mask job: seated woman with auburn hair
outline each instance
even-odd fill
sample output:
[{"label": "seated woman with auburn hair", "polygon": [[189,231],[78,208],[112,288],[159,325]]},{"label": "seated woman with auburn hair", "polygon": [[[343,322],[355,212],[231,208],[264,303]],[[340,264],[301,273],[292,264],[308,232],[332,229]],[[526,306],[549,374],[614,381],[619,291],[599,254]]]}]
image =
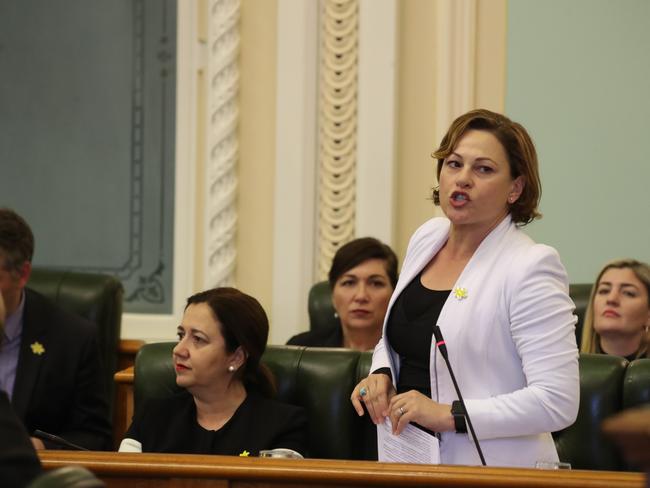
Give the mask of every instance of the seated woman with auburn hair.
[{"label": "seated woman with auburn hair", "polygon": [[397,282],[397,257],[391,248],[377,239],[370,237],[353,239],[339,248],[334,257],[329,272],[329,283],[332,294],[332,303],[340,320],[341,326],[324,330],[312,330],[292,337],[286,344],[313,347],[343,347],[356,350],[372,350],[381,336],[381,330],[390,297]]},{"label": "seated woman with auburn hair", "polygon": [[307,416],[302,408],[273,400],[274,388],[271,372],[260,361],[267,343],[269,328],[267,316],[257,300],[233,288],[216,288],[193,295],[188,299],[182,322],[178,327],[178,344],[172,349],[177,385],[183,388],[182,392],[170,398],[152,400],[139,409],[120,447],[120,451],[183,453],[257,456],[261,450],[281,448],[290,449],[305,456],[307,443]]},{"label": "seated woman with auburn hair", "polygon": [[622,259],[606,264],[600,272],[592,289],[583,327],[581,343],[581,352],[610,354],[624,357],[630,360],[648,356],[647,332],[650,327],[650,265],[633,259]]}]

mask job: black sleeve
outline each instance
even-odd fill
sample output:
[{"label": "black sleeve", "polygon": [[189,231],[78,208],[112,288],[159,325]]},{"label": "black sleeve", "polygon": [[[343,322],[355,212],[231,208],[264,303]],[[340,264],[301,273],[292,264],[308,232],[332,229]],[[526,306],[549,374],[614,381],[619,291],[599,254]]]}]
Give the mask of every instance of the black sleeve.
[{"label": "black sleeve", "polygon": [[302,336],[306,333],[303,333],[292,336],[287,342],[286,345],[295,345],[299,346],[303,345],[301,342],[301,336]]},{"label": "black sleeve", "polygon": [[304,458],[308,456],[307,448],[308,446],[308,425],[307,416],[305,410],[300,407],[293,407],[290,412],[286,415],[285,420],[282,424],[278,425],[278,431],[274,438],[271,449],[284,448],[291,449],[300,453]]},{"label": "black sleeve", "polygon": [[[109,419],[109,406],[95,329],[94,325],[84,338],[80,345],[79,358],[73,398],[71,399],[70,410],[65,423],[61,426],[59,435],[69,441],[92,450],[104,450],[112,448],[111,443],[112,436],[111,423]],[[47,448],[62,449],[59,445],[48,445],[48,441],[44,441]]]},{"label": "black sleeve", "polygon": [[41,473],[41,465],[26,430],[15,414],[5,393],[0,391],[0,437],[0,486],[24,487]]},{"label": "black sleeve", "polygon": [[139,415],[134,415],[131,423],[124,435],[123,439],[127,438],[136,440],[142,444],[141,435],[141,419]]},{"label": "black sleeve", "polygon": [[384,374],[392,378],[392,374],[391,373],[390,368],[386,367],[381,367],[383,368],[379,368],[374,371],[371,372],[371,374]]},{"label": "black sleeve", "polygon": [[322,340],[319,336],[315,331],[306,331],[293,336],[287,341],[287,345],[303,346],[310,347],[317,347],[321,344]]}]

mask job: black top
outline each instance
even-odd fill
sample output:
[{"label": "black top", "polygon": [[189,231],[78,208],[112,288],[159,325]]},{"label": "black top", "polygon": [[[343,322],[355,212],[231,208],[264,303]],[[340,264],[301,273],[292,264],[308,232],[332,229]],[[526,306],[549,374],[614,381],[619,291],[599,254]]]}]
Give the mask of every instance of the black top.
[{"label": "black top", "polygon": [[190,393],[185,390],[175,395],[162,399],[149,400],[135,417],[125,436],[139,441],[142,445],[142,452],[186,453],[193,454],[246,455],[257,456],[260,450],[279,448],[288,448],[307,456],[307,419],[304,409],[266,398],[255,392],[250,392],[230,420],[218,430],[214,431],[205,429],[197,423],[195,402]]},{"label": "black top", "polygon": [[24,427],[16,416],[5,392],[0,390],[0,486],[7,487],[24,487],[41,473],[41,467],[40,462]]},{"label": "black top", "polygon": [[401,363],[399,377],[397,383],[397,392],[401,393],[414,389],[430,397],[431,393],[430,381],[430,356],[431,348],[435,346],[433,340],[433,328],[437,323],[441,311],[450,293],[450,290],[431,290],[421,285],[421,271],[403,291],[396,300],[391,312],[387,325],[387,334],[388,340],[396,353],[400,355]]},{"label": "black top", "polygon": [[286,345],[292,345],[312,347],[343,347],[343,337],[342,328],[339,326],[322,329],[317,329],[298,334],[290,338]]}]

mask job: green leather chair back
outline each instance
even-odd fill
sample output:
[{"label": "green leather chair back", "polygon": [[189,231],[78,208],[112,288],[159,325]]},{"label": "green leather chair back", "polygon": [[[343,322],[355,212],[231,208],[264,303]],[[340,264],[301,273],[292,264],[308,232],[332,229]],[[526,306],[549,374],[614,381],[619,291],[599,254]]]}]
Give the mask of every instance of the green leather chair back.
[{"label": "green leather chair back", "polygon": [[95,477],[93,473],[86,468],[81,466],[68,466],[56,469],[43,474],[29,484],[27,488],[102,488],[106,486],[102,481]]},{"label": "green leather chair back", "polygon": [[575,313],[578,319],[576,325],[576,336],[578,347],[580,347],[580,343],[583,323],[592,287],[592,284],[571,284],[569,287],[569,294],[575,305]]},{"label": "green leather chair back", "polygon": [[571,463],[572,469],[613,470],[623,469],[622,461],[613,443],[603,436],[600,426],[604,419],[620,411],[622,406],[623,380],[628,362],[623,358],[600,354],[589,354],[581,353],[579,361],[580,373],[580,405],[577,420],[572,426],[554,434],[560,460]]},{"label": "green leather chair back", "polygon": [[[308,300],[308,310],[310,325],[310,330],[320,330],[340,326],[340,320],[335,315],[335,310],[332,304],[331,297],[331,290],[328,281],[322,281],[313,285],[309,291]],[[576,326],[576,337],[578,345],[580,344],[581,333],[592,284],[571,284],[569,288],[569,293],[576,306],[575,313],[578,318]]]},{"label": "green leather chair back", "polygon": [[[633,360],[628,366],[625,373],[623,388],[623,410],[633,408],[643,407],[650,408],[650,359],[644,358]],[[642,467],[626,463],[627,469],[633,471],[641,471]]]},{"label": "green leather chair back", "polygon": [[179,392],[180,388],[176,385],[174,368],[172,360],[172,350],[176,343],[172,342],[144,344],[136,354],[134,369],[134,408],[136,412],[150,398],[165,398]]},{"label": "green leather chair back", "polygon": [[332,304],[331,297],[331,290],[328,281],[324,281],[314,284],[311,288],[308,297],[308,311],[310,323],[310,330],[317,330],[328,329],[341,326],[340,321]]},{"label": "green leather chair back", "polygon": [[[277,399],[306,408],[309,417],[310,457],[336,459],[376,459],[376,430],[368,416],[357,417],[348,399],[355,384],[368,374],[371,362],[371,353],[341,349],[311,348],[288,346],[268,346],[262,360],[277,376]],[[623,384],[627,363],[625,359],[606,355],[580,354],[580,408],[577,421],[570,427],[554,434],[560,460],[571,463],[574,469],[621,470],[624,466],[614,446],[600,433],[600,424],[607,417],[622,409]],[[174,343],[145,344],[140,350],[135,361],[135,410],[148,398],[169,396],[177,391],[171,356]]]},{"label": "green leather chair back", "polygon": [[650,359],[645,358],[632,361],[628,366],[625,373],[623,389],[623,409],[633,408],[639,406],[646,405],[650,406]]},{"label": "green leather chair back", "polygon": [[102,362],[106,372],[106,385],[112,405],[114,383],[113,376],[117,369],[118,350],[121,330],[121,322],[123,298],[123,288],[121,282],[116,278],[109,275],[68,271],[34,267],[27,286],[42,294],[63,309],[83,317],[97,325],[100,351]]},{"label": "green leather chair back", "polygon": [[[372,354],[343,349],[310,348],[289,346],[268,346],[262,360],[269,367],[276,377],[278,400],[304,407],[308,415],[309,425],[309,456],[313,458],[340,459],[376,459],[376,443],[374,427],[367,417],[358,418],[349,400],[350,395],[358,380],[367,375]],[[175,343],[150,343],[142,347],[135,358],[134,401],[136,411],[149,398],[163,398],[177,391],[172,361],[172,350]]]}]

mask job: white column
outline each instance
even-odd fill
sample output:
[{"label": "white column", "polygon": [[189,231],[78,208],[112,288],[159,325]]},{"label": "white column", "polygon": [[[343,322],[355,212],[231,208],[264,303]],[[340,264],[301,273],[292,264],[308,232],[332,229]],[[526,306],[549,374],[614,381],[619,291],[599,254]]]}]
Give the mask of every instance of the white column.
[{"label": "white column", "polygon": [[315,239],[315,186],[317,115],[318,2],[299,0],[278,0],[277,90],[276,157],[276,177],[275,181],[273,295],[270,343],[284,343],[292,335],[307,327],[307,295],[313,280],[313,270]]},{"label": "white column", "polygon": [[395,0],[361,0],[359,6],[358,126],[357,142],[356,237],[373,236],[390,245],[394,244],[395,184],[395,157],[396,85],[397,13]]},{"label": "white column", "polygon": [[457,117],[475,107],[476,38],[476,25],[477,9],[476,0],[437,0],[435,27],[437,33],[436,46],[437,71],[436,80],[436,144],[441,140],[452,121]]}]

